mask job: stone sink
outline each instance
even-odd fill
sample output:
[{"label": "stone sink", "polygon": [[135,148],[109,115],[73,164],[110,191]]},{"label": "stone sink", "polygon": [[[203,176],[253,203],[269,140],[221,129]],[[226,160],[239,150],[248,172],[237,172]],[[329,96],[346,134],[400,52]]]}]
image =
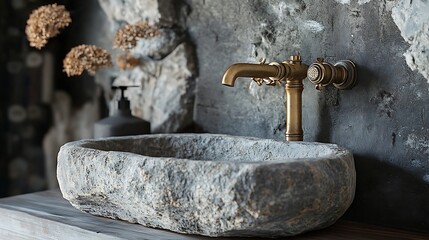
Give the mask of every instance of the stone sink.
[{"label": "stone sink", "polygon": [[84,140],[65,144],[59,152],[57,174],[62,195],[76,208],[91,214],[116,219],[120,219],[150,227],[166,229],[181,233],[211,236],[289,236],[329,226],[342,216],[353,201],[355,189],[355,172],[353,156],[350,151],[333,144],[298,142],[285,142],[254,138],[207,134],[160,134],[110,138],[98,140]]}]

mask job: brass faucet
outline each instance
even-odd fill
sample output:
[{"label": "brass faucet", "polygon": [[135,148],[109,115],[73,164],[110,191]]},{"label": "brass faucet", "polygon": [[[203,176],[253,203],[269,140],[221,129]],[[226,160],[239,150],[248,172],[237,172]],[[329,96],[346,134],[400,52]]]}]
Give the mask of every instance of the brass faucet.
[{"label": "brass faucet", "polygon": [[229,67],[223,77],[222,84],[233,88],[236,78],[241,77],[252,77],[257,84],[260,85],[264,82],[268,85],[277,85],[282,81],[286,81],[285,89],[287,98],[287,104],[286,131],[285,135],[287,141],[303,141],[302,118],[302,97],[303,85],[302,81],[306,78],[308,66],[302,63],[300,55],[292,55],[290,60],[279,63],[275,62],[266,65],[264,60],[258,64],[235,64]]},{"label": "brass faucet", "polygon": [[302,63],[300,55],[292,55],[288,61],[265,64],[265,60],[261,60],[260,64],[250,64],[244,63],[234,64],[229,67],[225,73],[222,80],[222,84],[231,87],[235,85],[235,80],[239,77],[250,77],[259,85],[265,84],[268,85],[278,85],[282,82],[285,81],[286,103],[287,110],[286,117],[286,128],[285,135],[286,141],[303,141],[302,118],[302,103],[303,81],[308,75],[311,82],[316,85],[316,89],[320,90],[327,85],[331,84],[340,89],[349,89],[354,86],[356,78],[356,72],[354,63],[348,60],[341,61],[333,65],[324,61],[323,59],[318,59],[317,63],[312,64],[310,67]]}]

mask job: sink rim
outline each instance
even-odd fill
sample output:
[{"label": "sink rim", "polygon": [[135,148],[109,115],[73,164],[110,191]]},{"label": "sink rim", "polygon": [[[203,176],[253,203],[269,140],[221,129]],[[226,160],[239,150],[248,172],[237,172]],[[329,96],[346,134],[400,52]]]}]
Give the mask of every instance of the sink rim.
[{"label": "sink rim", "polygon": [[[90,151],[96,151],[110,153],[115,152],[128,155],[134,155],[147,158],[147,159],[170,160],[192,161],[199,162],[213,162],[227,164],[248,164],[252,165],[259,164],[278,164],[299,162],[303,163],[330,160],[337,158],[347,157],[348,155],[352,155],[352,152],[348,149],[332,143],[309,142],[299,141],[284,141],[245,136],[240,136],[224,134],[200,133],[162,133],[160,134],[150,134],[126,136],[111,137],[96,139],[85,139],[66,143],[60,148],[81,148]],[[322,146],[328,148],[331,153],[320,156],[312,157],[286,158],[283,160],[267,160],[245,161],[217,160],[211,159],[198,159],[186,158],[171,156],[152,156],[149,154],[143,154],[126,151],[100,149],[90,144],[96,144],[111,141],[123,141],[138,140],[140,139],[145,140],[170,137],[198,137],[196,136],[213,137],[217,137],[227,139],[239,138],[241,140],[252,142],[271,142],[279,144],[283,144],[287,147],[312,146]]]}]

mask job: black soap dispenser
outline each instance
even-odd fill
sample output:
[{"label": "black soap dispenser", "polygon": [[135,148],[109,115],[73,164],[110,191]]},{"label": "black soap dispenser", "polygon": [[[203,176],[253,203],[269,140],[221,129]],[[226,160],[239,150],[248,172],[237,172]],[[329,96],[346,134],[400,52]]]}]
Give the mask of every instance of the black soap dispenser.
[{"label": "black soap dispenser", "polygon": [[150,134],[150,123],[139,118],[132,116],[130,106],[130,101],[124,96],[124,92],[126,91],[128,87],[138,87],[136,86],[114,86],[111,88],[115,90],[120,89],[121,91],[121,96],[117,104],[117,110],[110,116],[99,121],[94,124],[94,138],[101,138],[115,136],[125,136],[129,135]]}]

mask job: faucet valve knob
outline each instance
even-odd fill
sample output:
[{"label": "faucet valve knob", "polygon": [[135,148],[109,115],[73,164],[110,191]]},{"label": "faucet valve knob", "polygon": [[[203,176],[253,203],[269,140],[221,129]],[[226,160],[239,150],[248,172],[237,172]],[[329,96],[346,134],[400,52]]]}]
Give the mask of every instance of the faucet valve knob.
[{"label": "faucet valve knob", "polygon": [[307,75],[308,79],[314,84],[316,85],[316,89],[320,90],[322,88],[332,84],[337,88],[341,90],[347,89],[351,89],[355,85],[357,77],[356,76],[356,65],[352,61],[348,60],[343,60],[336,63],[334,65],[327,62],[320,58],[318,58],[316,63],[314,63],[308,68]]}]

